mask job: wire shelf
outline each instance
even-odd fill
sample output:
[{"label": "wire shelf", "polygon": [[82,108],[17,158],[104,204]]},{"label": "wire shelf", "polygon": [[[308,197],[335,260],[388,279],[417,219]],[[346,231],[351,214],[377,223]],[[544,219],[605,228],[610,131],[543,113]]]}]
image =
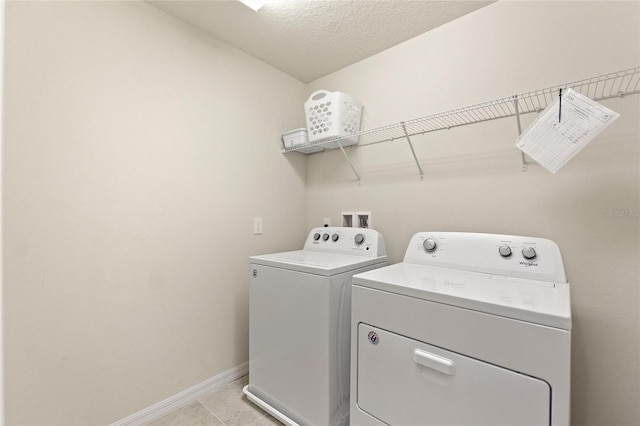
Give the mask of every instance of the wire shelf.
[{"label": "wire shelf", "polygon": [[518,114],[524,114],[542,111],[554,100],[560,88],[570,88],[597,101],[640,93],[640,66],[630,69],[572,82],[469,106],[435,114],[411,120],[362,131],[342,137],[338,137],[297,146],[293,148],[282,149],[284,152],[341,141],[358,135],[359,141],[358,146],[371,145],[423,134],[430,132],[509,117],[514,117]]},{"label": "wire shelf", "polygon": [[[559,89],[570,88],[596,101],[636,94],[640,94],[640,66],[637,67],[546,88],[439,113],[407,121],[358,132],[341,137],[337,137],[284,149],[283,153],[316,146],[321,147],[325,144],[338,145],[349,162],[359,180],[359,176],[341,145],[340,142],[348,138],[358,137],[360,142],[352,147],[372,145],[402,139],[407,139],[411,145],[410,137],[472,124],[505,118],[514,117],[518,118],[519,127],[519,115],[542,111],[553,101],[558,94]],[[414,154],[414,158],[422,175],[422,170]]]}]

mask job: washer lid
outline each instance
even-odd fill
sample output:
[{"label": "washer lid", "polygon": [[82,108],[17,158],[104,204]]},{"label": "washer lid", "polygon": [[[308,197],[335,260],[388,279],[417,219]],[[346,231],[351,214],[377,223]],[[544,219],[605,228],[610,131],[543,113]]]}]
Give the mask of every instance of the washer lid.
[{"label": "washer lid", "polygon": [[549,282],[464,271],[405,263],[397,264],[354,275],[352,284],[459,307],[561,329],[571,330],[570,292],[568,284]]},{"label": "washer lid", "polygon": [[327,276],[334,275],[386,261],[386,256],[381,256],[373,258],[343,254],[323,252],[310,250],[300,250],[250,257],[250,263],[257,264],[295,271]]}]

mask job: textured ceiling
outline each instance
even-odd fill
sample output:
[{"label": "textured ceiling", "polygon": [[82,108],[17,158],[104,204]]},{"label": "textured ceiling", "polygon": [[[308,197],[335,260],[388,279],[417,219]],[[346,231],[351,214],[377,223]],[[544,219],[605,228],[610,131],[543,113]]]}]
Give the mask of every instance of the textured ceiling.
[{"label": "textured ceiling", "polygon": [[271,0],[257,13],[235,0],[147,0],[153,5],[306,83],[331,73],[480,8],[493,1],[368,0]]}]

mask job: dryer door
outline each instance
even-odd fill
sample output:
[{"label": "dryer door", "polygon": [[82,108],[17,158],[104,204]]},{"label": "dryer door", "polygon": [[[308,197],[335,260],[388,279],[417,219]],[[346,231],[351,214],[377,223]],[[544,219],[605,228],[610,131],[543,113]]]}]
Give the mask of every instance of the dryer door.
[{"label": "dryer door", "polygon": [[393,425],[548,425],[550,421],[550,386],[544,381],[395,334],[361,323],[358,328],[357,391],[357,404],[361,409],[385,423]]}]

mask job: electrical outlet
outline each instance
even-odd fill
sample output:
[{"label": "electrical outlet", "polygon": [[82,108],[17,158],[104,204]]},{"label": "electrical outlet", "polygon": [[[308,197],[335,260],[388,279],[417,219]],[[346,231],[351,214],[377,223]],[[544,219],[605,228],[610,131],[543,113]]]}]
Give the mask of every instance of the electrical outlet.
[{"label": "electrical outlet", "polygon": [[256,217],[255,219],[254,217],[253,228],[253,234],[255,235],[259,235],[263,233],[263,225],[262,218],[260,217]]}]

